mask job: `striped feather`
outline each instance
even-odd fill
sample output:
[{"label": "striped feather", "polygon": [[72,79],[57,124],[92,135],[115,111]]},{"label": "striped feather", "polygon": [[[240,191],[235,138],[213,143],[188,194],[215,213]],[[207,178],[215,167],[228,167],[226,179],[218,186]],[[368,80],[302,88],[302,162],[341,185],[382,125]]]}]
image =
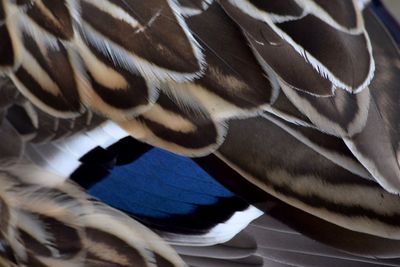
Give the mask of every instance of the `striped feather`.
[{"label": "striped feather", "polygon": [[317,16],[326,22],[330,25],[336,28],[352,33],[357,33],[363,31],[363,21],[360,7],[357,0],[344,1],[338,0],[328,1],[330,0],[302,0],[299,1],[300,5],[310,13]]},{"label": "striped feather", "polygon": [[70,40],[74,37],[73,18],[71,15],[71,10],[68,8],[72,6],[69,3],[75,2],[75,0],[71,1],[65,1],[65,0],[56,3],[52,1],[48,0],[36,0],[33,2],[29,3],[23,3],[27,1],[22,1],[22,3],[16,3],[23,6],[28,4],[29,8],[26,9],[26,14],[29,18],[31,23],[37,24],[38,27],[52,35],[56,38],[62,40]]},{"label": "striped feather", "polygon": [[17,40],[17,31],[15,25],[12,23],[10,23],[10,18],[14,16],[17,11],[11,7],[8,0],[2,0],[0,3],[0,36],[2,41],[0,47],[0,73],[6,72],[12,70],[19,62],[21,56],[21,52]]},{"label": "striped feather", "polygon": [[[374,69],[370,43],[355,1],[349,2],[316,0],[276,1],[263,2],[250,0],[190,1],[154,0],[150,2],[105,0],[97,1],[85,0],[54,3],[46,0],[12,2],[3,0],[0,7],[0,16],[5,22],[0,27],[5,40],[0,49],[0,55],[4,54],[1,72],[11,77],[22,94],[43,111],[39,111],[22,97],[10,95],[0,101],[2,125],[9,143],[4,146],[11,158],[20,158],[21,151],[25,152],[24,158],[48,170],[68,175],[80,164],[79,156],[100,144],[106,152],[97,164],[104,170],[116,163],[105,147],[126,134],[122,129],[104,124],[78,138],[68,135],[100,125],[102,120],[95,116],[92,122],[92,111],[116,121],[137,138],[175,152],[192,156],[206,155],[218,149],[216,155],[262,190],[299,209],[301,214],[287,210],[294,217],[280,217],[314,238],[352,253],[388,257],[397,256],[398,225],[399,221],[398,196],[385,192],[398,192],[398,171],[395,105],[397,97],[392,91],[396,67],[397,51],[390,41],[385,42],[388,51],[374,50],[377,66],[376,77],[368,88]],[[140,232],[129,238],[119,230],[131,227],[140,228],[125,217],[95,204],[86,206],[87,198],[77,196],[79,204],[94,212],[81,217],[66,208],[66,214],[57,219],[32,205],[12,213],[23,221],[13,233],[21,238],[7,237],[12,242],[6,246],[17,251],[16,257],[32,265],[63,266],[64,258],[79,259],[80,248],[72,248],[63,242],[59,227],[72,231],[88,246],[87,263],[96,266],[106,266],[111,263],[129,266],[127,262],[134,260],[142,266],[147,262],[168,265],[170,249],[165,248],[153,253],[147,251],[158,248],[144,242],[154,235]],[[389,39],[367,14],[367,27],[374,46],[381,46],[379,41]],[[264,248],[271,262],[279,262],[287,256],[287,264],[293,264],[291,253],[275,254],[268,248]],[[317,130],[343,137],[363,168],[336,137],[326,135]],[[186,259],[197,264],[199,259],[194,250],[187,252]],[[43,182],[48,177],[31,171],[32,180]],[[243,262],[259,264],[259,257],[247,257]],[[264,210],[270,210],[274,201],[261,203]],[[14,152],[9,147],[12,143],[22,147]],[[385,189],[372,181],[365,168]],[[221,259],[213,259],[208,264],[222,264]],[[12,262],[13,258],[7,249],[4,255]],[[354,238],[347,246],[344,235]],[[344,263],[324,259],[325,264]],[[51,199],[48,204],[58,206],[57,200]],[[19,176],[25,170],[13,171],[13,175]],[[261,113],[266,110],[281,118]],[[70,223],[76,220],[88,228]],[[308,226],[306,222],[315,222],[315,227]],[[283,92],[279,96],[278,80]],[[243,120],[225,121],[229,117]],[[365,243],[364,249],[356,242]],[[104,248],[109,253],[98,253]],[[376,90],[381,86],[389,90]],[[332,234],[322,235],[331,229]]]},{"label": "striped feather", "polygon": [[[327,96],[332,95],[333,91],[332,84],[318,73],[311,65],[307,63],[299,53],[275,32],[271,25],[249,15],[235,5],[228,1],[221,1],[220,3],[226,12],[241,28],[260,64],[267,69],[271,69],[283,80],[297,89],[309,92],[316,95]],[[302,79],[305,75],[309,79]]]},{"label": "striped feather", "polygon": [[[6,24],[2,25],[0,34],[7,40],[1,48],[4,68],[18,66],[11,77],[23,94],[45,111],[55,116],[64,118],[78,116],[82,109],[80,102],[90,109],[107,117],[119,120],[137,115],[148,109],[158,97],[156,85],[163,81],[180,81],[193,79],[202,73],[203,57],[198,45],[190,33],[174,1],[166,0],[155,0],[151,7],[130,1],[122,3],[107,0],[97,1],[80,1],[56,2],[41,0],[32,2],[7,3],[7,10],[17,16],[8,16]],[[180,44],[180,51],[171,46],[171,40]]]},{"label": "striped feather", "polygon": [[245,116],[257,112],[262,108],[275,100],[280,91],[274,75],[271,73],[264,74],[263,69],[259,65],[246,44],[240,31],[227,16],[217,2],[214,2],[200,15],[190,17],[187,20],[188,25],[204,49],[205,58],[207,65],[203,76],[194,80],[189,83],[177,83],[171,84],[167,87],[161,87],[165,92],[173,96],[178,104],[185,105],[183,100],[179,98],[187,98],[191,102],[199,102],[199,105],[207,110],[214,119],[220,120],[232,117]]},{"label": "striped feather", "polygon": [[[374,182],[360,177],[342,169],[298,141],[273,124],[261,118],[231,122],[225,142],[220,148],[217,153],[225,162],[258,187],[285,202],[318,217],[348,229],[391,239],[399,239],[398,228],[399,221],[397,207],[398,197],[387,192]],[[274,145],[279,142],[279,146]]]},{"label": "striped feather", "polygon": [[[116,64],[132,70],[139,71],[144,77],[148,78],[153,82],[167,80],[185,80],[194,78],[201,70],[202,56],[197,44],[192,37],[179,13],[179,8],[173,0],[152,0],[146,3],[134,0],[124,2],[111,0],[94,1],[90,0],[81,0],[81,10],[83,35],[95,50],[109,57]],[[175,49],[174,43],[179,44],[179,50]]]},{"label": "striped feather", "polygon": [[155,146],[164,148],[177,153],[191,156],[195,156],[208,154],[213,151],[223,142],[226,130],[223,122],[214,121],[213,118],[208,115],[206,110],[202,110],[198,111],[198,106],[192,107],[190,102],[182,105],[178,105],[165,94],[161,94],[159,99],[152,109],[133,120],[121,122],[118,124],[131,135],[137,139]]},{"label": "striped feather", "polygon": [[[24,50],[21,63],[11,78],[24,95],[31,99],[36,104],[45,111],[59,117],[69,118],[78,116],[81,111],[81,106],[79,96],[77,89],[78,85],[75,77],[75,73],[68,59],[68,53],[63,44],[58,42],[51,46],[44,43],[39,43],[27,32],[22,32],[22,43]],[[63,74],[58,70],[63,69]]]},{"label": "striped feather", "polygon": [[[220,2],[224,9],[240,26],[259,58],[261,63],[271,67],[279,77],[295,88],[313,94],[323,96],[331,95],[336,87],[352,92],[358,92],[364,89],[370,82],[373,76],[374,66],[369,40],[362,27],[356,31],[356,35],[341,28],[331,21],[318,18],[324,12],[316,12],[313,8],[313,4],[308,1],[298,1],[304,5],[305,13],[298,19],[287,20],[281,23],[273,21],[268,12],[266,5],[255,5],[251,2],[239,0],[235,1],[226,0]],[[294,65],[297,71],[301,70],[301,74],[307,76],[308,83],[300,79],[299,73],[287,71]],[[304,36],[320,36],[311,42],[307,42],[308,38]],[[354,8],[358,18],[362,21],[358,9]],[[347,64],[343,64],[354,56]],[[290,31],[294,28],[300,31]],[[304,35],[298,34],[304,31]],[[354,59],[357,53],[357,60]]]},{"label": "striped feather", "polygon": [[[351,230],[341,227],[312,215],[304,211],[287,204],[265,193],[265,191],[250,181],[246,180],[239,174],[228,166],[214,155],[206,157],[194,159],[197,163],[222,184],[237,195],[243,198],[260,209],[267,213],[261,218],[269,223],[268,229],[273,229],[279,232],[287,232],[304,235],[316,241],[329,246],[353,255],[359,255],[364,260],[369,260],[365,258],[398,258],[399,252],[398,240],[389,239],[375,236]],[[303,249],[301,246],[296,248],[296,252]],[[269,244],[269,239],[263,241],[264,244]],[[314,248],[321,251],[321,243],[318,247]],[[275,246],[271,242],[268,246]],[[286,242],[291,243],[288,239]],[[264,253],[258,252],[262,255]]]},{"label": "striped feather", "polygon": [[9,211],[9,215],[2,220],[3,225],[2,230],[6,243],[14,253],[17,263],[21,265],[38,266],[75,266],[107,266],[114,264],[120,266],[172,266],[184,266],[184,264],[168,246],[159,237],[143,226],[122,214],[98,202],[91,200],[75,185],[69,182],[60,184],[54,187],[46,187],[18,182],[10,173],[15,173],[11,168],[9,172],[2,172],[2,202]]}]

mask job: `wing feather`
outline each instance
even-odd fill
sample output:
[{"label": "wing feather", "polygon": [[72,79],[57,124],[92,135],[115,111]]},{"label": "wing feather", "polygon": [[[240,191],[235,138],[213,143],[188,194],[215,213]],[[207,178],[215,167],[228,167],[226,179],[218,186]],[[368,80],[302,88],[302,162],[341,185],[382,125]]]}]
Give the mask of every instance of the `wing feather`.
[{"label": "wing feather", "polygon": [[[247,38],[262,64],[270,66],[277,74],[281,78],[294,88],[313,94],[323,96],[331,95],[334,89],[339,88],[352,92],[358,92],[364,89],[371,81],[374,71],[374,64],[371,52],[371,46],[363,28],[358,29],[358,35],[343,30],[330,23],[317,18],[320,13],[313,10],[313,2],[305,1],[298,1],[303,4],[304,14],[298,18],[289,19],[280,23],[274,22],[269,13],[267,5],[255,4],[251,1],[237,0],[219,1],[225,10],[242,29]],[[353,48],[360,54],[356,61],[352,60],[350,64],[341,65],[342,59],[350,59],[353,55]],[[291,33],[283,25],[296,25],[296,31]],[[308,83],[302,80],[298,73],[308,76]],[[316,36],[312,42],[307,42],[305,36],[309,41],[311,36]],[[309,22],[314,16],[318,22]],[[346,48],[335,52],[335,50],[342,46]],[[304,28],[298,25],[308,24]],[[314,51],[313,45],[319,48]],[[289,71],[293,66],[295,71]],[[358,10],[354,7],[358,14]]]},{"label": "wing feather", "polygon": [[226,130],[223,122],[216,121],[203,109],[200,113],[197,106],[192,108],[188,102],[187,105],[178,105],[166,95],[162,93],[158,101],[151,110],[132,120],[120,122],[119,125],[135,138],[150,144],[167,149],[176,153],[194,156],[208,154],[213,151],[223,142]]},{"label": "wing feather", "polygon": [[[145,227],[119,212],[99,202],[92,200],[75,185],[70,182],[61,183],[52,187],[46,187],[40,185],[21,183],[16,177],[11,175],[13,172],[10,168],[10,172],[1,172],[1,189],[2,205],[7,213],[3,213],[2,224],[2,232],[7,244],[15,255],[18,264],[41,266],[77,266],[85,265],[96,266],[137,266],[186,266],[183,262],[164,241]],[[48,174],[50,179],[53,174]]]},{"label": "wing feather", "polygon": [[365,128],[358,134],[352,137],[345,139],[346,143],[358,159],[384,188],[390,192],[398,193],[400,189],[400,182],[399,145],[398,135],[400,130],[397,123],[398,119],[398,101],[400,96],[397,89],[399,70],[399,55],[398,48],[375,16],[369,9],[364,12],[366,19],[366,26],[374,46],[374,56],[376,60],[377,70],[374,80],[370,87],[371,95],[371,104]]},{"label": "wing feather", "polygon": [[[398,206],[399,197],[388,193],[373,181],[362,178],[343,169],[324,158],[283,131],[273,124],[261,118],[256,118],[231,122],[226,140],[217,153],[225,162],[261,189],[286,202],[296,207],[323,219],[348,229],[391,239],[398,239],[397,229],[399,212],[391,209]],[[279,142],[279,146],[274,145]]]}]

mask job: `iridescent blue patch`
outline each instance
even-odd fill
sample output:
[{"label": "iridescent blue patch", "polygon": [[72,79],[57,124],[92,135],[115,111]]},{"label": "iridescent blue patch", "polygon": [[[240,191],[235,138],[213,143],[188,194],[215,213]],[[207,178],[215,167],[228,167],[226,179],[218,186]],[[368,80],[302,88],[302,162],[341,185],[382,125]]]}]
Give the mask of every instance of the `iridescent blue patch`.
[{"label": "iridescent blue patch", "polygon": [[228,198],[234,196],[231,192],[224,188],[191,160],[185,157],[179,156],[163,150],[154,148],[149,151],[130,164],[114,167],[108,176],[94,185],[89,189],[89,193],[114,207],[128,212],[139,217],[141,216],[161,218],[173,215],[181,215],[193,213],[199,205],[204,206],[211,205],[217,203],[220,198]]}]

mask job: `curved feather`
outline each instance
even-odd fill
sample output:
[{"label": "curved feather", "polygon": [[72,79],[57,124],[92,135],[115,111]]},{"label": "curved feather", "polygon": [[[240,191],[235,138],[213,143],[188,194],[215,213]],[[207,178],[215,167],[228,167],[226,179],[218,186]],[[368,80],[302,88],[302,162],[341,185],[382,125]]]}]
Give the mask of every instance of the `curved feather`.
[{"label": "curved feather", "polygon": [[371,104],[367,121],[365,128],[358,134],[350,138],[345,139],[346,143],[358,159],[369,171],[381,185],[389,192],[398,193],[400,188],[399,146],[398,137],[399,129],[397,123],[397,114],[399,94],[397,89],[399,70],[398,62],[400,58],[397,46],[393,42],[390,36],[372,13],[370,10],[365,11],[367,29],[371,37],[374,47],[374,56],[376,60],[377,70],[375,78],[370,87],[371,95]]},{"label": "curved feather", "polygon": [[[295,245],[297,237],[301,234],[318,242],[312,245],[319,255],[322,253],[321,249],[328,248],[321,244],[324,244],[340,250],[351,255],[356,255],[360,256],[359,260],[364,261],[369,261],[369,258],[398,258],[399,253],[398,240],[388,239],[346,229],[326,221],[278,200],[268,194],[256,185],[248,181],[235,171],[228,166],[214,155],[196,159],[196,162],[222,184],[230,190],[248,201],[262,210],[266,212],[259,223],[255,222],[251,225],[258,225],[267,223],[268,226],[264,226],[262,231],[266,233],[259,232],[258,236],[268,233],[269,228],[278,232],[295,234],[286,241],[280,240],[289,244],[291,239],[294,241],[292,249],[296,251],[301,251],[305,247]],[[268,246],[272,247],[278,245],[270,239],[262,240],[263,247]],[[268,257],[268,253],[264,254],[261,250],[259,254]],[[279,250],[285,250],[282,246]],[[336,254],[335,257],[342,257]],[[286,244],[285,247],[291,246]]]},{"label": "curved feather", "polygon": [[370,106],[370,92],[369,88],[364,89],[363,91],[357,94],[351,94],[345,91],[336,91],[333,96],[327,97],[317,97],[294,89],[289,86],[283,81],[280,83],[282,90],[286,96],[296,108],[302,112],[313,124],[322,131],[333,135],[345,137],[354,135],[362,131],[366,124]]},{"label": "curved feather", "polygon": [[371,175],[356,158],[347,147],[344,141],[340,138],[326,134],[325,134],[317,129],[300,125],[296,125],[278,118],[278,117],[272,115],[264,114],[263,117],[269,120],[286,131],[297,139],[339,166],[355,174],[370,180],[373,179]]},{"label": "curved feather", "polygon": [[10,169],[1,173],[2,193],[2,202],[9,211],[9,215],[3,219],[2,233],[8,245],[15,255],[18,264],[46,266],[60,266],[60,264],[103,266],[107,264],[118,264],[122,266],[132,266],[132,264],[140,266],[164,266],[186,266],[176,255],[159,237],[143,226],[119,212],[110,208],[105,205],[92,200],[75,185],[69,182],[46,188],[41,185],[21,183],[12,173],[17,173]]},{"label": "curved feather", "polygon": [[348,229],[391,239],[398,239],[398,212],[391,209],[398,206],[399,197],[387,192],[374,182],[350,173],[329,161],[295,139],[273,124],[261,118],[250,119],[231,122],[226,140],[217,153],[226,163],[263,190],[287,203],[323,219]]},{"label": "curved feather", "polygon": [[[5,69],[15,68],[15,74],[9,74],[27,97],[50,114],[60,117],[78,117],[72,120],[53,119],[38,112],[33,114],[23,101],[15,105],[7,104],[7,122],[17,124],[13,116],[27,121],[16,130],[24,129],[31,143],[27,154],[45,162],[54,154],[67,148],[63,145],[47,144],[47,140],[59,139],[80,128],[86,128],[91,112],[85,113],[80,105],[117,121],[137,137],[176,152],[193,156],[209,154],[224,142],[226,118],[256,116],[265,106],[288,121],[299,122],[339,136],[350,136],[351,148],[361,162],[385,187],[394,190],[391,173],[396,169],[396,131],[391,132],[388,121],[394,121],[393,104],[382,105],[396,98],[366,87],[372,75],[373,65],[369,44],[355,2],[305,0],[262,3],[255,1],[206,1],[199,9],[198,3],[152,0],[151,4],[134,1],[79,1],[61,2],[58,6],[50,1],[39,0],[31,5],[25,1],[7,2],[7,7],[19,11],[22,17],[7,17],[5,43],[17,52]],[[217,154],[264,190],[296,207],[349,230],[334,233],[353,233],[357,240],[372,240],[371,250],[376,249],[376,244],[395,244],[399,236],[398,197],[387,193],[376,184],[359,176],[368,176],[342,146],[326,151],[322,149],[339,140],[334,137],[325,139],[310,128],[300,128],[278,121],[279,127],[263,118],[229,122],[229,135]],[[89,238],[88,245],[109,239],[108,251],[132,242],[116,230],[109,237],[108,226],[99,222],[117,216],[116,228],[128,228],[123,218],[96,207],[96,215],[88,215],[87,222],[95,231],[75,231]],[[20,239],[29,250],[24,260],[33,263],[43,262],[54,265],[61,261],[49,257],[38,250],[49,245],[32,246],[32,235],[39,240],[42,230]],[[95,252],[89,256],[91,264],[101,266],[102,262],[122,261],[137,254],[119,250],[121,257]],[[317,41],[317,46],[326,48],[323,54],[293,29],[300,29],[315,36],[324,37]],[[374,143],[386,145],[389,149],[366,148],[365,144],[377,130],[382,132]],[[280,78],[284,93],[278,106],[269,108],[278,95],[275,73]],[[32,220],[32,213],[20,212],[20,216],[40,228],[48,219]],[[251,14],[234,3],[248,2],[259,10]],[[325,46],[334,39],[347,48],[342,52]],[[216,35],[212,23],[229,33],[229,37]],[[320,238],[343,247],[343,239],[329,237]],[[192,36],[191,29],[204,49],[204,58]],[[171,39],[176,34],[183,49],[179,50]],[[168,253],[149,256],[164,261]],[[379,121],[381,129],[373,129],[370,121]],[[220,48],[230,44],[230,37],[237,42],[228,49]],[[115,26],[119,31],[104,26],[104,20]],[[382,154],[392,160],[383,162],[391,168],[382,165]],[[336,65],[339,60],[347,61],[342,69]],[[57,98],[40,95],[39,91],[50,93]],[[238,26],[223,13],[218,2]],[[198,10],[188,14],[181,7]],[[68,71],[65,76],[60,73],[60,65]],[[34,81],[41,87],[32,93]],[[252,15],[262,13],[266,21]],[[296,44],[308,50],[302,54]],[[51,162],[51,167],[59,167],[56,160]],[[353,95],[336,87],[358,93]],[[376,252],[393,255],[386,250]],[[72,165],[79,161],[72,156]],[[36,21],[28,27],[26,21]],[[185,23],[180,15],[187,15]],[[246,38],[252,48],[247,49]],[[358,246],[352,251],[363,251]],[[239,29],[244,29],[244,39]],[[385,171],[383,180],[379,175]],[[15,102],[10,98],[4,102]],[[183,56],[176,55],[183,50]]]},{"label": "curved feather", "polygon": [[[299,1],[304,9],[304,14],[298,18],[289,19],[283,22],[274,22],[274,18],[269,16],[268,5],[254,5],[251,1],[232,1],[219,1],[226,11],[242,29],[245,35],[258,56],[261,63],[271,67],[277,74],[281,78],[294,88],[316,95],[323,96],[331,95],[336,87],[352,92],[358,92],[364,89],[370,82],[373,76],[374,64],[371,52],[371,46],[363,27],[357,28],[356,34],[342,29],[330,20],[325,21],[318,17],[323,17],[324,9],[315,9],[315,3],[310,1]],[[353,5],[356,16],[362,26],[361,12]],[[301,75],[306,75],[308,83],[300,78],[296,72],[301,70]],[[311,42],[309,36],[319,36]],[[287,71],[294,65],[296,71]],[[331,1],[333,6],[341,1]],[[342,65],[346,60],[351,60],[346,64]],[[294,28],[300,30],[290,31]]]},{"label": "curved feather", "polygon": [[179,106],[166,95],[162,93],[157,103],[151,109],[135,119],[121,122],[118,124],[131,135],[137,139],[155,146],[161,147],[177,153],[192,156],[208,154],[213,151],[223,142],[226,130],[223,122],[215,121],[204,109],[199,112],[197,104],[195,107],[190,106],[191,102]]},{"label": "curved feather", "polygon": [[177,83],[171,84],[167,87],[162,87],[162,89],[174,97],[177,103],[181,104],[180,98],[187,98],[192,102],[199,102],[208,112],[215,119],[243,116],[256,112],[274,101],[279,93],[279,89],[275,78],[272,73],[265,74],[248,48],[242,35],[239,30],[224,12],[217,2],[213,2],[201,14],[192,16],[186,20],[189,27],[204,49],[205,59],[207,63],[204,74],[200,77],[188,83]]},{"label": "curved feather", "polygon": [[[132,1],[127,2],[78,0],[56,2],[40,0],[28,3],[22,2],[15,3],[5,2],[4,9],[15,16],[7,16],[6,23],[1,25],[1,34],[4,40],[1,47],[4,70],[17,66],[15,73],[10,75],[22,93],[42,109],[54,116],[67,118],[79,116],[82,111],[81,102],[88,108],[109,118],[118,119],[130,118],[148,109],[155,101],[158,95],[157,84],[164,81],[181,81],[190,80],[200,75],[203,67],[203,56],[198,45],[189,31],[180,13],[180,8],[172,0],[156,0],[150,5]],[[172,42],[178,42],[181,48],[175,49]]]}]

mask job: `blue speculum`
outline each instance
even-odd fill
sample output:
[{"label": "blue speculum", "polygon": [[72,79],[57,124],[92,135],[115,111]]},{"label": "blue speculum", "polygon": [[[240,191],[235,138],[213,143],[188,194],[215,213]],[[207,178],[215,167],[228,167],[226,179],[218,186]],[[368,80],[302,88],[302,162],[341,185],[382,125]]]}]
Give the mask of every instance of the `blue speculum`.
[{"label": "blue speculum", "polygon": [[221,198],[228,198],[234,195],[231,192],[224,188],[191,160],[187,158],[170,153],[160,149],[151,149],[136,160],[129,164],[121,166],[116,166],[108,176],[92,186],[89,190],[89,193],[114,207],[128,212],[133,215],[157,218],[169,217],[171,215],[182,215],[189,214],[195,211],[198,206],[205,206],[215,204]]}]

